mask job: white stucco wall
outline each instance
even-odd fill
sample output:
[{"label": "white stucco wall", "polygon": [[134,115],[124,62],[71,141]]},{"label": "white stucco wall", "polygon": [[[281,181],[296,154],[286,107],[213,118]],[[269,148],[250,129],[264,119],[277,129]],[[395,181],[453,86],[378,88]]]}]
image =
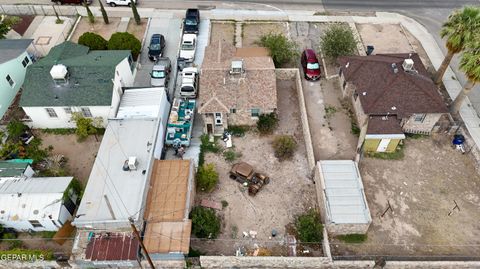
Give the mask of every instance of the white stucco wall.
[{"label": "white stucco wall", "polygon": [[[45,107],[23,107],[24,111],[30,118],[32,122],[26,122],[27,125],[33,128],[38,128],[42,129],[47,128],[76,128],[75,122],[71,121],[71,114],[67,114],[64,109],[66,107],[49,107],[54,109],[58,117],[54,118],[49,117]],[[110,106],[94,106],[89,108],[93,117],[100,117],[104,118],[105,125],[108,117],[110,113]],[[72,107],[72,112],[80,112],[82,108],[78,107]]]},{"label": "white stucco wall", "polygon": [[[65,206],[63,205],[62,205],[60,210],[58,220],[62,223],[64,224],[67,220],[72,220],[72,216]],[[60,223],[57,224],[61,225]]]},{"label": "white stucco wall", "polygon": [[134,77],[129,63],[128,58],[126,58],[118,64],[115,69],[115,76],[113,80],[113,85],[112,104],[110,114],[109,112],[108,118],[115,118],[120,103],[121,97],[123,94],[122,87],[132,87],[134,82]]}]

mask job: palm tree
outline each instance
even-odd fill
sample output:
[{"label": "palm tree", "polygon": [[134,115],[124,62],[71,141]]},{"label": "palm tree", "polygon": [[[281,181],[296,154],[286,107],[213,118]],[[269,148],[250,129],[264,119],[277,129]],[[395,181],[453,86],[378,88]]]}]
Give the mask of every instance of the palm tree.
[{"label": "palm tree", "polygon": [[480,30],[480,8],[468,6],[461,10],[457,10],[449,16],[448,20],[443,25],[440,34],[442,38],[446,38],[446,45],[448,52],[443,61],[434,78],[434,83],[439,84],[454,54],[461,52],[467,43],[471,42],[474,37],[476,32]]},{"label": "palm tree", "polygon": [[459,112],[461,106],[465,98],[471,91],[475,85],[475,84],[480,82],[480,48],[477,41],[476,43],[476,47],[468,48],[462,55],[460,62],[460,68],[465,74],[468,80],[464,86],[462,90],[452,103],[451,110],[451,114],[455,114]]}]

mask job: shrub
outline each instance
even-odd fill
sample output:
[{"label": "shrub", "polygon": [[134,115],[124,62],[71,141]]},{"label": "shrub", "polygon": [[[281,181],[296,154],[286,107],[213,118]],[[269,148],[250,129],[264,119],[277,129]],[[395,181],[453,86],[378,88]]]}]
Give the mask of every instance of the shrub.
[{"label": "shrub", "polygon": [[274,131],[278,124],[278,119],[276,113],[272,112],[272,113],[260,115],[258,120],[257,123],[257,128],[261,134],[270,134]]},{"label": "shrub", "polygon": [[62,135],[75,134],[76,130],[77,129],[71,128],[54,128],[50,129],[46,128],[48,129],[43,129],[41,130],[45,133],[58,135]]},{"label": "shrub", "polygon": [[198,207],[199,206],[193,208],[190,214],[190,217],[192,221],[192,231],[197,237],[202,238],[208,238],[212,239],[217,237],[220,231],[220,220],[215,213],[213,209]]},{"label": "shrub", "polygon": [[75,121],[76,125],[76,136],[77,134],[78,141],[82,141],[86,139],[89,135],[97,135],[98,133],[98,128],[103,120],[102,119],[97,117],[93,119],[84,117],[81,113],[77,112],[73,112],[75,113],[72,113],[72,120]]},{"label": "shrub", "polygon": [[346,234],[348,235],[343,235],[337,236],[338,239],[343,241],[347,243],[360,243],[364,242],[367,238],[367,235],[365,234]]},{"label": "shrub", "polygon": [[197,173],[197,188],[201,190],[201,191],[210,192],[216,187],[218,180],[218,174],[215,168],[214,164],[203,164],[199,169]]},{"label": "shrub", "polygon": [[243,137],[245,134],[249,129],[249,127],[247,126],[233,125],[229,125],[228,129],[227,130],[232,136]]},{"label": "shrub", "polygon": [[306,242],[321,242],[323,238],[323,226],[319,214],[313,210],[309,210],[308,212],[302,215],[298,216],[295,223],[295,227],[298,233],[300,241],[305,243]]},{"label": "shrub", "polygon": [[23,244],[21,240],[18,240],[16,235],[13,233],[5,233],[4,235],[3,233],[2,239],[5,240],[8,245],[9,250],[10,249],[13,249],[22,247]]},{"label": "shrub", "polygon": [[14,140],[18,140],[19,137],[27,130],[28,130],[28,126],[17,120],[13,120],[7,124],[7,131],[9,135],[9,137],[13,139]]},{"label": "shrub", "polygon": [[224,150],[223,155],[226,161],[230,162],[234,162],[236,159],[241,157],[242,155],[241,153],[237,152],[236,152],[232,149],[226,151],[225,152]]},{"label": "shrub", "polygon": [[25,158],[30,159],[31,159],[35,162],[38,162],[43,160],[48,157],[49,154],[49,150],[42,148],[41,149],[42,144],[41,139],[37,138],[34,138],[25,148]]},{"label": "shrub", "polygon": [[141,48],[141,42],[133,35],[129,33],[125,32],[118,32],[113,34],[107,44],[107,48],[110,50],[131,50],[132,55],[134,59],[135,60],[136,60],[140,52]]},{"label": "shrub", "polygon": [[256,44],[268,49],[271,56],[276,67],[279,67],[284,64],[290,62],[298,57],[298,50],[297,45],[294,41],[290,41],[287,37],[282,34],[269,33],[265,35],[261,36],[260,40],[257,41]]},{"label": "shrub", "polygon": [[320,45],[323,52],[326,56],[332,59],[335,59],[340,56],[344,56],[351,55],[355,54],[357,47],[357,42],[350,27],[342,25],[332,25],[325,33],[321,38]]},{"label": "shrub", "polygon": [[222,207],[222,208],[226,208],[228,205],[229,204],[228,201],[224,200],[221,201]]},{"label": "shrub", "polygon": [[13,26],[22,21],[20,17],[12,16],[0,15],[0,39],[4,39],[6,34],[10,31]]},{"label": "shrub", "polygon": [[286,135],[282,135],[276,137],[273,142],[273,146],[275,153],[275,155],[279,160],[283,160],[291,158],[294,154],[295,151],[297,147],[297,144],[295,140],[292,136]]},{"label": "shrub", "polygon": [[198,165],[199,167],[203,165],[204,163],[204,157],[206,152],[210,152],[217,153],[221,150],[220,146],[217,145],[215,140],[212,142],[209,141],[209,135],[205,134],[204,133],[201,137],[201,143],[199,157],[199,161]]},{"label": "shrub", "polygon": [[86,32],[80,36],[78,40],[78,44],[87,46],[88,47],[92,50],[106,50],[107,48],[107,40],[106,40],[101,36],[95,33],[90,32]]}]

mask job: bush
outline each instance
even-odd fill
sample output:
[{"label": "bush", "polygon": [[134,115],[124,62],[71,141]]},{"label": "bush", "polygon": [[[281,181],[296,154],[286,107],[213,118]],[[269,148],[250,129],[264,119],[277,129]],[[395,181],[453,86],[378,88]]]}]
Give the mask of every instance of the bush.
[{"label": "bush", "polygon": [[78,44],[83,45],[88,47],[92,50],[106,50],[107,48],[107,40],[106,40],[101,36],[95,33],[90,32],[86,32],[80,36],[78,40]]},{"label": "bush", "polygon": [[243,137],[245,134],[249,129],[249,127],[247,126],[233,125],[229,125],[228,129],[227,130],[232,136]]},{"label": "bush", "polygon": [[234,162],[234,161],[242,156],[242,154],[238,152],[236,152],[232,149],[226,151],[225,152],[224,150],[223,155],[226,161],[230,162]]},{"label": "bush", "polygon": [[284,64],[290,62],[298,57],[298,51],[297,44],[293,41],[291,41],[286,37],[282,34],[269,33],[265,35],[261,36],[260,40],[257,41],[256,44],[266,48],[268,48],[270,55],[272,58],[276,67],[279,67]]},{"label": "bush", "polygon": [[110,50],[131,50],[132,55],[134,59],[135,60],[136,60],[140,52],[141,48],[141,42],[133,35],[129,33],[125,32],[118,32],[113,34],[107,44],[107,48]]},{"label": "bush", "polygon": [[9,135],[10,138],[14,140],[18,140],[19,137],[27,130],[28,130],[28,126],[17,120],[13,120],[7,124],[7,131]]},{"label": "bush", "polygon": [[199,169],[197,173],[197,188],[201,190],[201,191],[210,192],[216,187],[218,180],[218,174],[215,168],[214,164],[203,164]]},{"label": "bush", "polygon": [[221,201],[222,207],[222,208],[226,208],[229,204],[228,201],[224,200]]},{"label": "bush", "polygon": [[22,247],[23,244],[21,240],[18,240],[16,235],[13,233],[5,233],[4,235],[3,233],[2,239],[5,240],[8,245],[9,250],[10,249],[13,249]]},{"label": "bush", "polygon": [[76,129],[72,128],[54,128],[50,129],[46,128],[48,129],[43,129],[41,130],[45,133],[59,135],[63,135],[74,134],[76,133]]},{"label": "bush", "polygon": [[340,56],[344,56],[351,55],[355,54],[357,47],[357,42],[350,27],[342,25],[332,25],[325,33],[321,38],[320,45],[323,52],[326,56],[332,59],[335,59]]},{"label": "bush", "polygon": [[273,147],[275,152],[275,156],[280,160],[284,160],[293,157],[295,151],[297,147],[297,144],[295,140],[292,136],[286,135],[282,135],[276,137],[273,142]]},{"label": "bush", "polygon": [[347,243],[360,243],[364,242],[367,238],[367,235],[365,234],[346,234],[348,235],[343,235],[337,236],[338,239],[343,241]]},{"label": "bush", "polygon": [[217,237],[220,231],[220,220],[215,213],[213,209],[198,207],[198,206],[193,208],[190,214],[190,217],[192,221],[192,231],[197,237],[202,238],[207,238],[212,239]]},{"label": "bush", "polygon": [[100,118],[95,118],[93,119],[84,117],[81,113],[77,112],[73,112],[75,113],[72,113],[72,120],[75,121],[77,127],[75,132],[79,141],[83,141],[84,140],[90,135],[94,135],[98,134],[98,128],[103,120]]},{"label": "bush", "polygon": [[276,113],[272,112],[272,113],[260,115],[258,120],[257,123],[257,128],[261,134],[270,134],[274,131],[278,124],[278,119]]},{"label": "bush", "polygon": [[25,158],[27,159],[31,159],[35,162],[38,162],[43,160],[48,157],[49,153],[49,150],[42,148],[41,149],[42,143],[40,138],[34,138],[25,148]]},{"label": "bush", "polygon": [[323,226],[319,214],[313,210],[311,210],[306,213],[296,218],[295,227],[298,233],[300,241],[305,243],[308,242],[316,242],[320,243],[323,239]]}]

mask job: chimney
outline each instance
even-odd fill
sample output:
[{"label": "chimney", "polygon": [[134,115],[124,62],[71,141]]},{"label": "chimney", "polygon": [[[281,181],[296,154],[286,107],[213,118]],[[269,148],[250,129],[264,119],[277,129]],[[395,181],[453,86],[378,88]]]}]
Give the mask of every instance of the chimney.
[{"label": "chimney", "polygon": [[404,70],[404,71],[409,72],[407,71],[411,71],[413,70],[414,62],[412,59],[405,59],[403,62],[402,66]]},{"label": "chimney", "polygon": [[391,66],[393,70],[393,71],[395,74],[398,73],[398,69],[396,63],[392,63]]}]

